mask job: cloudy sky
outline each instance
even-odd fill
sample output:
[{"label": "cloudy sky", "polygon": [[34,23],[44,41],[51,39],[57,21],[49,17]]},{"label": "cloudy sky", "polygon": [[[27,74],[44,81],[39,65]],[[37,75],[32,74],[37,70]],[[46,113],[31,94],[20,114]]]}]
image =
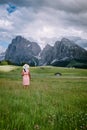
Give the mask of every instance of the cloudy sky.
[{"label": "cloudy sky", "polygon": [[20,35],[30,40],[37,41],[41,46],[41,47],[45,45],[47,42],[51,41],[51,43],[62,37],[73,36],[80,37],[84,39],[87,39],[87,0],[0,0],[0,50],[4,50],[15,36]]}]

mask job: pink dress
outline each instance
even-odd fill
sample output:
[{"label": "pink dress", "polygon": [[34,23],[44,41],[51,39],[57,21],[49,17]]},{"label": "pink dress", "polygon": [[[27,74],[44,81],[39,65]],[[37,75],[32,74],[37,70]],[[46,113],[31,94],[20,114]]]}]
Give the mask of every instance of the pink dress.
[{"label": "pink dress", "polygon": [[22,73],[23,79],[23,85],[30,85],[30,74],[29,70],[26,70],[26,73],[23,69]]}]

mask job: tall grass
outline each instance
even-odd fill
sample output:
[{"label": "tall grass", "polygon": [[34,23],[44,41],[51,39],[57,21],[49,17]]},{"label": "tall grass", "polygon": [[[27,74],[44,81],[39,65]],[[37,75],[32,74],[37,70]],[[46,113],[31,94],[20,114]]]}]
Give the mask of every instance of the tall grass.
[{"label": "tall grass", "polygon": [[[79,69],[69,69],[65,68],[49,67],[32,67],[34,68],[30,68],[31,74],[31,84],[29,88],[30,89],[23,89],[22,83],[21,70],[23,68],[19,68],[15,70],[8,72],[0,72],[0,130],[86,130],[87,128],[87,70]],[[63,76],[58,77],[54,75],[56,72],[60,72]]]}]

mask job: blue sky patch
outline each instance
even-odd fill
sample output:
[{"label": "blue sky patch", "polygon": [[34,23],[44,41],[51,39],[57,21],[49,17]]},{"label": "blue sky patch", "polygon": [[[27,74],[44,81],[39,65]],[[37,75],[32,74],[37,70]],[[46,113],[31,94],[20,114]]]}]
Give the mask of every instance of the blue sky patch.
[{"label": "blue sky patch", "polygon": [[8,13],[10,14],[16,11],[17,7],[14,5],[10,3],[9,2],[7,9]]}]

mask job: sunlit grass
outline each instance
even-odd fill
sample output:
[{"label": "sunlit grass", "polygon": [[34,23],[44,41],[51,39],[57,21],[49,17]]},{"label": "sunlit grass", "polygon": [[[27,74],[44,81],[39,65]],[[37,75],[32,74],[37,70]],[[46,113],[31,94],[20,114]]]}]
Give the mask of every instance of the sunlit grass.
[{"label": "sunlit grass", "polygon": [[0,71],[8,72],[12,70],[17,69],[17,67],[16,66],[8,65],[2,65],[4,66],[0,66]]}]

